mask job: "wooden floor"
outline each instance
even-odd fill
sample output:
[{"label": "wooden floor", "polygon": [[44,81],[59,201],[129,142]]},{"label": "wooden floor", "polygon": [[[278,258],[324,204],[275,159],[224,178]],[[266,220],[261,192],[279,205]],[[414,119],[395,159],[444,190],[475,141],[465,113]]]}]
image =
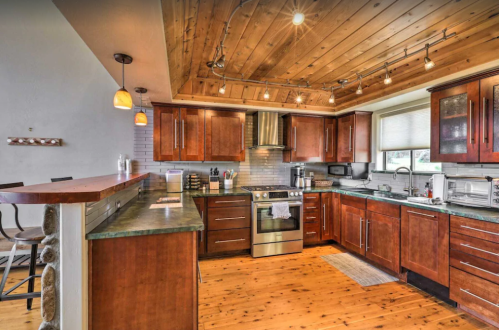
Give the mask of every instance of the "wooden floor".
[{"label": "wooden floor", "polygon": [[322,260],[319,256],[343,252],[332,246],[307,248],[302,254],[298,254],[256,259],[247,256],[201,261],[201,268],[204,282],[199,287],[199,324],[201,330],[216,329],[242,330],[313,329],[423,329],[489,329],[486,325],[408,285],[395,282],[376,286],[366,287],[361,286]]},{"label": "wooden floor", "polygon": [[[486,325],[463,314],[451,307],[408,285],[397,283],[391,283],[369,287],[362,287],[319,258],[323,255],[343,252],[332,245],[307,249],[301,254],[256,259],[246,256],[206,260],[200,262],[204,282],[199,285],[199,330],[216,329],[242,330],[247,329],[271,330],[284,329],[437,329],[490,329]],[[0,329],[19,330],[37,330],[41,321],[40,310],[40,299],[35,299],[32,311],[28,312],[25,307],[26,301],[14,301],[0,302]],[[12,271],[8,285],[12,285],[26,276],[26,270]],[[38,279],[36,290],[40,290]],[[20,291],[26,291],[24,286]]]}]

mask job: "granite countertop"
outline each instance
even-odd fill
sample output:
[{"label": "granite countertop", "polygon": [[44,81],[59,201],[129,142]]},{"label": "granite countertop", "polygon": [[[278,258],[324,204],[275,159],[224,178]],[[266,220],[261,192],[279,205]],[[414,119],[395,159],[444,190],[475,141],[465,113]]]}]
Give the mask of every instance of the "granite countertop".
[{"label": "granite countertop", "polygon": [[490,222],[499,223],[499,209],[489,208],[470,207],[447,203],[440,205],[431,205],[409,202],[406,199],[406,195],[398,193],[386,193],[373,190],[366,192],[351,191],[355,187],[345,186],[335,186],[331,187],[314,187],[305,189],[303,193],[322,192],[336,192],[342,194],[385,202],[433,211],[485,221]]},{"label": "granite countertop", "polygon": [[240,188],[237,187],[232,189],[209,190],[204,191],[200,190],[194,191],[190,191],[186,192],[189,193],[191,197],[206,197],[227,196],[241,196],[246,195],[251,196],[251,192],[246,191]]},{"label": "granite countertop", "polygon": [[[203,230],[204,225],[193,199],[194,195],[190,192],[178,193],[168,193],[165,191],[146,191],[139,197],[137,197],[128,203],[119,211],[115,213],[92,231],[85,236],[87,240],[136,236]],[[155,204],[159,197],[181,197],[182,207],[172,208],[150,209],[150,205]]]}]

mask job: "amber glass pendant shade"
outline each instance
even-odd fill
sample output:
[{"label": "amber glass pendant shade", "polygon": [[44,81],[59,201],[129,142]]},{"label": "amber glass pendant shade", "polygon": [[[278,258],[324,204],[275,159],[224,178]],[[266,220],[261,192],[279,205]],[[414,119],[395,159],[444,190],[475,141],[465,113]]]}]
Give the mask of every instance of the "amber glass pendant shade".
[{"label": "amber glass pendant shade", "polygon": [[147,122],[148,123],[146,114],[141,110],[140,112],[136,113],[135,118],[135,125],[138,126],[147,126]]},{"label": "amber glass pendant shade", "polygon": [[133,105],[132,98],[129,92],[124,88],[120,88],[115,94],[113,103],[115,108],[126,110],[130,110],[131,109]]}]

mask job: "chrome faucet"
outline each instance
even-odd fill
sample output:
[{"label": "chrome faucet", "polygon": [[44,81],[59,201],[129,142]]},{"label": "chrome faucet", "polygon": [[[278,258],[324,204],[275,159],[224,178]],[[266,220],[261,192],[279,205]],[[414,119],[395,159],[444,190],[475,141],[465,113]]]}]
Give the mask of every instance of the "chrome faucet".
[{"label": "chrome faucet", "polygon": [[410,196],[414,196],[414,191],[413,178],[413,174],[412,170],[406,167],[399,167],[394,171],[393,178],[395,179],[397,178],[397,174],[399,170],[404,169],[408,171],[409,173],[409,180],[408,195]]}]

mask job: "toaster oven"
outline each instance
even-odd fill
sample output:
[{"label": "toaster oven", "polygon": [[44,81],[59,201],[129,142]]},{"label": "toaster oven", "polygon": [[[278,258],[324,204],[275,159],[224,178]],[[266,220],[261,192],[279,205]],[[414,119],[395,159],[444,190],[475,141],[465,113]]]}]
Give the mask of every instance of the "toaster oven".
[{"label": "toaster oven", "polygon": [[499,208],[499,178],[493,178],[488,176],[484,177],[464,176],[445,176],[444,193],[444,200],[449,203],[451,203],[468,206],[483,207],[492,207]]}]

